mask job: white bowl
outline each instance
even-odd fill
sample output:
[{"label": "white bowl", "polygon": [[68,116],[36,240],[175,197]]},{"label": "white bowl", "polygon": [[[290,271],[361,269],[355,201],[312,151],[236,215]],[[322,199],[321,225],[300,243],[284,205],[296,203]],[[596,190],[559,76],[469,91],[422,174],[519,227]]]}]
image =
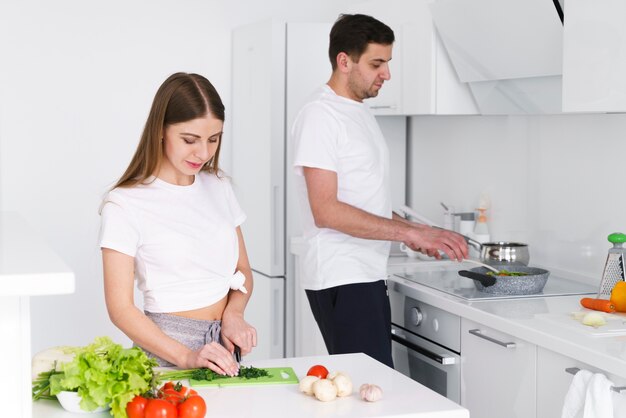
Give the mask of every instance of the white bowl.
[{"label": "white bowl", "polygon": [[77,392],[63,391],[56,395],[62,407],[66,410],[70,412],[77,413],[94,413],[106,411],[110,409],[110,406],[103,407],[99,407],[92,411],[88,411],[81,409],[80,404],[81,398],[79,397]]}]

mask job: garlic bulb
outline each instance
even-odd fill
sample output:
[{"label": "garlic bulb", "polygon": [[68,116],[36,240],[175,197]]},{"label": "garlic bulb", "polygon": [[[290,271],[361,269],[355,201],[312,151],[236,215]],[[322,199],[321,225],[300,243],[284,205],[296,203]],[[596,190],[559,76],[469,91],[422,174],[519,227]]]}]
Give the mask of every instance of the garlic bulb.
[{"label": "garlic bulb", "polygon": [[372,384],[362,384],[359,390],[361,399],[366,401],[373,402],[380,400],[382,397],[382,390],[379,386]]},{"label": "garlic bulb", "polygon": [[314,394],[317,399],[325,402],[334,400],[337,396],[337,389],[335,385],[330,380],[324,379],[317,379],[312,385]]},{"label": "garlic bulb", "polygon": [[312,386],[315,381],[319,380],[320,379],[316,376],[306,376],[300,380],[299,386],[299,390],[304,393],[308,395],[313,395],[313,390]]},{"label": "garlic bulb", "polygon": [[337,373],[332,380],[333,384],[337,387],[337,396],[342,397],[351,395],[353,389],[353,385],[351,379],[346,375],[342,373]]}]

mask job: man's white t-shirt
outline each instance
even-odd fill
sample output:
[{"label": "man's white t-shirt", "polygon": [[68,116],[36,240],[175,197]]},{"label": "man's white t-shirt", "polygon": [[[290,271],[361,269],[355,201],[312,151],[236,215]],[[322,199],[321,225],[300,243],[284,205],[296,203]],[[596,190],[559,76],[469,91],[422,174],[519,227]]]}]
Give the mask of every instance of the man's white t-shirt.
[{"label": "man's white t-shirt", "polygon": [[389,157],[386,143],[375,118],[366,104],[337,95],[327,84],[316,91],[311,100],[305,105],[296,118],[292,131],[292,138],[294,145],[294,169],[297,176],[296,182],[303,212],[303,229],[306,249],[302,258],[301,283],[305,289],[318,290],[348,284],[378,281],[385,278],[390,245],[388,241],[363,239],[354,237],[332,229],[316,227],[310,208],[303,173],[303,167],[319,168],[336,172],[338,183],[337,199],[342,202],[376,215],[390,219],[392,215],[391,193],[389,185]]},{"label": "man's white t-shirt", "polygon": [[228,180],[201,171],[190,186],[180,186],[168,183],[157,178],[151,178],[149,183],[126,188],[119,187],[109,192],[103,203],[100,238],[100,246],[118,251],[133,257],[138,288],[144,294],[144,310],[155,313],[184,311],[208,306],[222,299],[229,291],[239,256],[239,244],[236,229],[246,218],[239,205]]}]

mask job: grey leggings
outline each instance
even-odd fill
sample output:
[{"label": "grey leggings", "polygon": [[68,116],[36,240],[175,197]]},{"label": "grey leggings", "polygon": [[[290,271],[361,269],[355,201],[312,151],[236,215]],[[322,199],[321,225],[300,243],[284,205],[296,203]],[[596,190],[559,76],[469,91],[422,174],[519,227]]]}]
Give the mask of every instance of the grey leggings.
[{"label": "grey leggings", "polygon": [[[204,345],[215,341],[221,343],[220,335],[221,327],[221,320],[212,321],[193,319],[178,316],[165,313],[153,313],[145,311],[145,315],[149,318],[167,335],[183,344],[191,350],[198,350]],[[166,367],[176,366],[175,365],[163,359],[162,359],[142,348],[148,356],[157,360],[159,366]]]}]

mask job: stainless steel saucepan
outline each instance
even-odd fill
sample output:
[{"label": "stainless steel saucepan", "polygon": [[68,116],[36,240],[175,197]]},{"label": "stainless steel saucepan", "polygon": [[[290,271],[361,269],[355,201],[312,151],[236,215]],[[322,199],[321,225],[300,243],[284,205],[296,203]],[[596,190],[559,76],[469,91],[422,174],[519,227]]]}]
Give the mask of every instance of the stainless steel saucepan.
[{"label": "stainless steel saucepan", "polygon": [[530,259],[528,244],[516,242],[506,242],[502,241],[496,242],[481,243],[471,238],[464,236],[467,243],[478,251],[480,260],[489,265],[511,263],[509,264],[528,266]]}]

